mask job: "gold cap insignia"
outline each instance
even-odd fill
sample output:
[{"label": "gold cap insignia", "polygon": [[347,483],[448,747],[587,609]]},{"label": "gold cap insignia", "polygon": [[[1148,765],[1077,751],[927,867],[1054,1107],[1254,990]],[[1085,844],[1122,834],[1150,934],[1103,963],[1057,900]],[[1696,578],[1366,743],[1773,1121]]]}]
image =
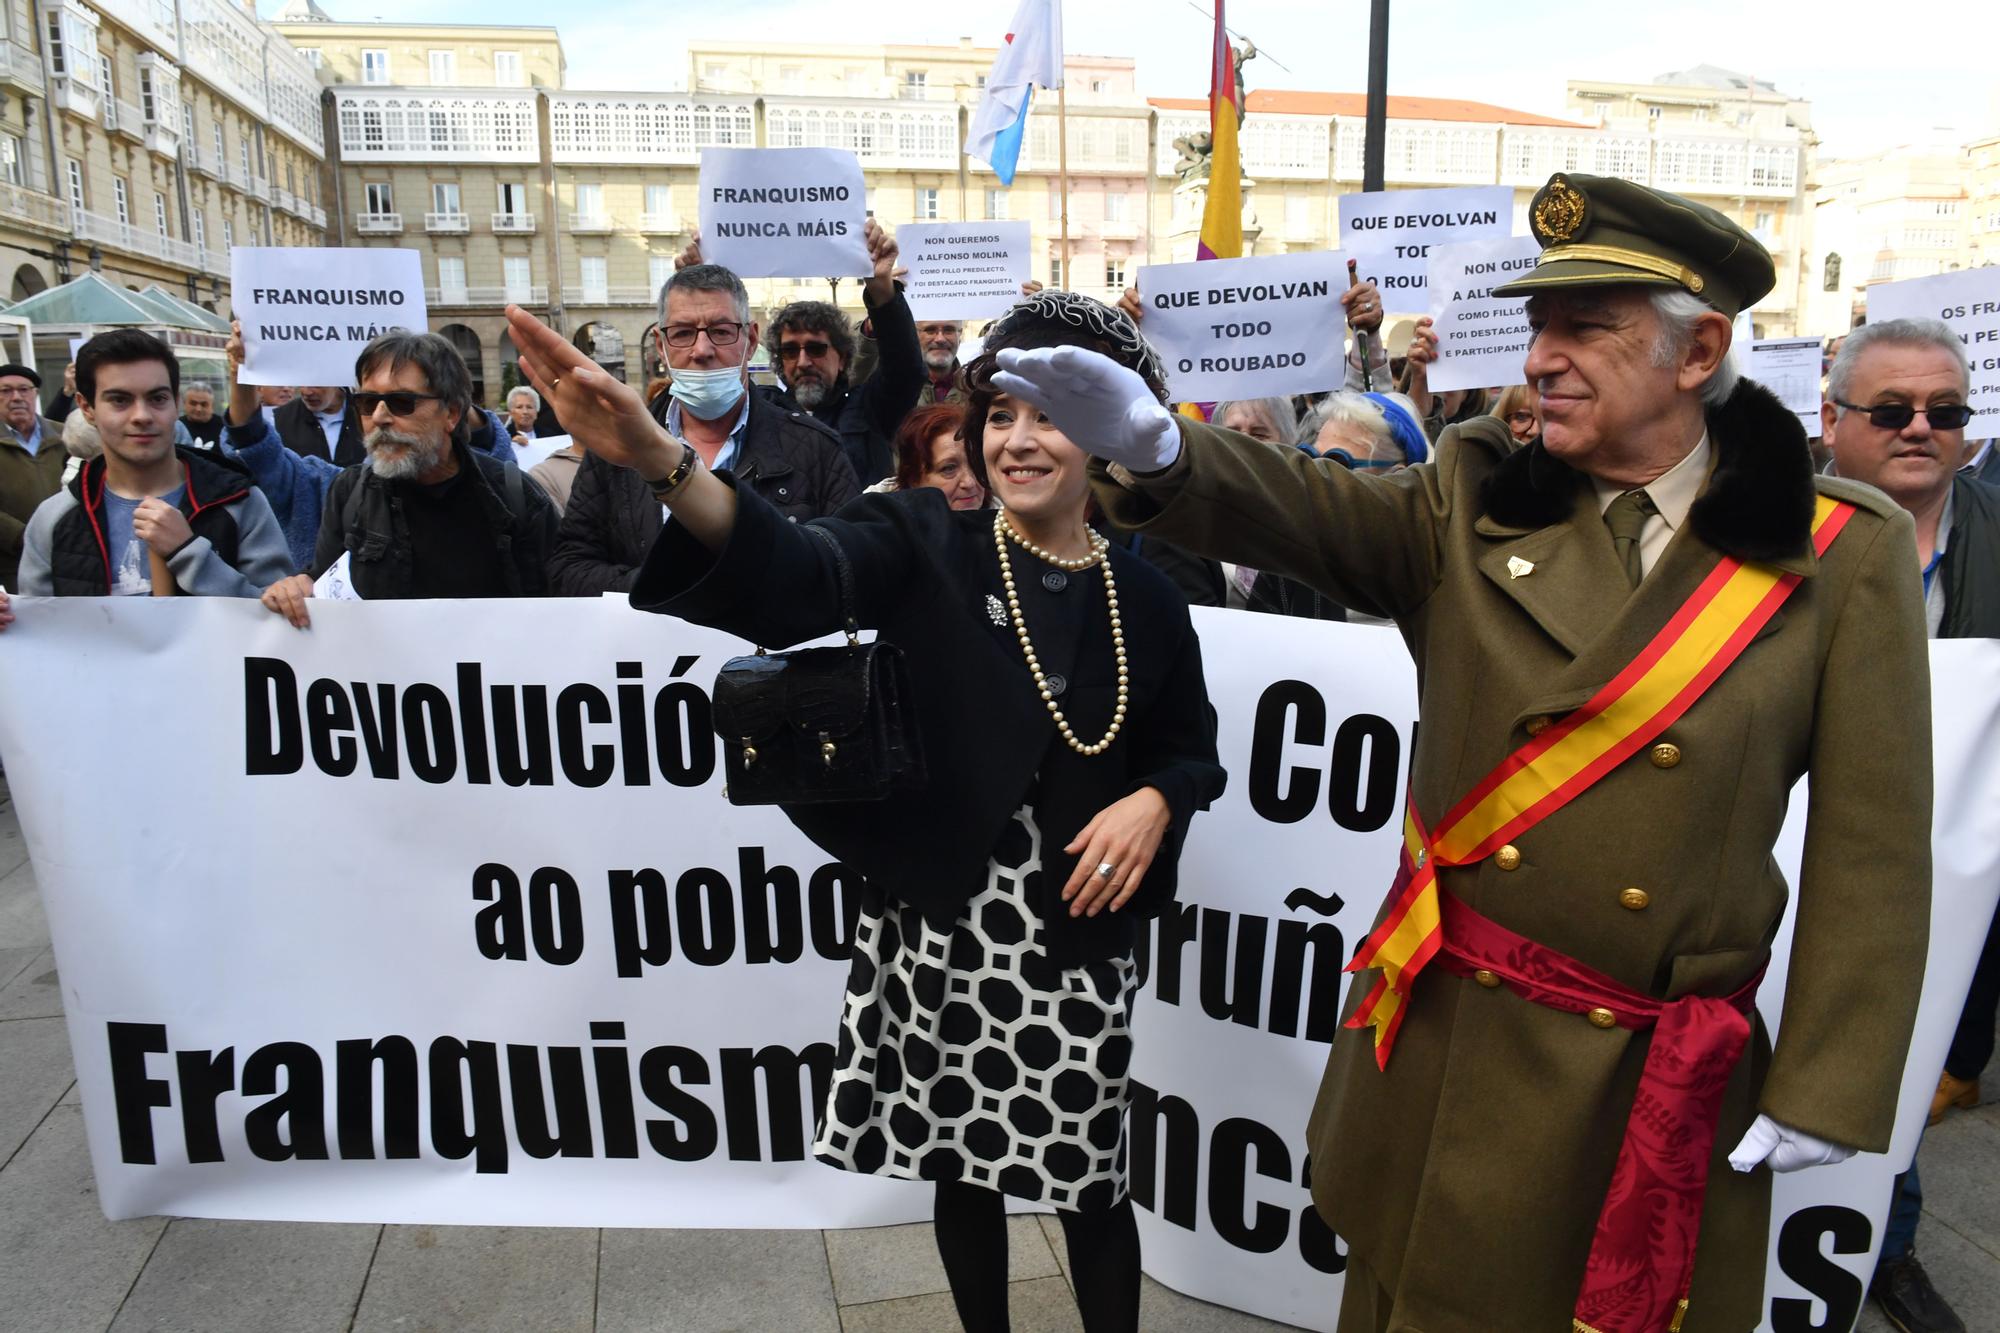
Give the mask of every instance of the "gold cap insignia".
[{"label": "gold cap insignia", "polygon": [[1587,200],[1558,173],[1550,181],[1536,200],[1531,211],[1531,225],[1535,235],[1545,246],[1571,240],[1583,229],[1587,212]]}]

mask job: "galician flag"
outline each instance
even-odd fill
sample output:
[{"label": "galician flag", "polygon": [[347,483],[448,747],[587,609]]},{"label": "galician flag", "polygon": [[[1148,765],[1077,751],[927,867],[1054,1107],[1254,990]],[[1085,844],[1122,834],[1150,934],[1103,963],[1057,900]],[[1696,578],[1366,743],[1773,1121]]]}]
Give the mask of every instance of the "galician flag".
[{"label": "galician flag", "polygon": [[1063,58],[1060,0],[1021,0],[970,123],[966,154],[989,163],[1004,185],[1012,186],[1035,85],[1050,89],[1063,85]]},{"label": "galician flag", "polygon": [[1240,172],[1237,137],[1242,108],[1238,100],[1234,49],[1230,45],[1225,25],[1223,0],[1216,0],[1210,100],[1212,146],[1208,187],[1197,249],[1197,259],[1236,258],[1242,255]]}]

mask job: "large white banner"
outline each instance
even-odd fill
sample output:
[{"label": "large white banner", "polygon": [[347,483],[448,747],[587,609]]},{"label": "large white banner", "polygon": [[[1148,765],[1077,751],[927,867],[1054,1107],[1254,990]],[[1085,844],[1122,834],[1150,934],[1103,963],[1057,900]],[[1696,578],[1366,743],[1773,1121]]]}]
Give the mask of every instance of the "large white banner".
[{"label": "large white banner", "polygon": [[[605,601],[319,604],[303,635],[243,601],[23,600],[0,648],[0,743],[51,922],[101,1201],[107,1213],[435,1223],[820,1227],[913,1220],[929,1214],[928,1186],[852,1177],[809,1160],[814,1085],[829,1069],[858,883],[770,810],[735,809],[723,801],[705,690],[736,641]],[[1346,1250],[1310,1209],[1303,1129],[1337,1017],[1345,961],[1388,883],[1414,720],[1413,672],[1398,636],[1373,628],[1198,610],[1230,789],[1194,826],[1182,866],[1182,901],[1143,935],[1131,1163],[1149,1273],[1188,1293],[1310,1328],[1332,1329]],[[1840,1329],[1857,1313],[1896,1172],[1908,1159],[1972,966],[2000,877],[2000,644],[1935,644],[1939,849],[1931,966],[1895,1152],[1780,1180],[1772,1227],[1771,1330],[1795,1329],[1814,1300]],[[38,707],[51,677],[91,708]],[[1782,958],[1764,988],[1768,1009],[1783,992]]]}]

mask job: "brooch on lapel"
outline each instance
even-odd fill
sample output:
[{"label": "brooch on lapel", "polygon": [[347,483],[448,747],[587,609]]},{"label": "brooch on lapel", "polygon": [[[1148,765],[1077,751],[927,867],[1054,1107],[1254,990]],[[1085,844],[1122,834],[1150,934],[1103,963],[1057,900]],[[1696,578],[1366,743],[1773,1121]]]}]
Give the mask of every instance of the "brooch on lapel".
[{"label": "brooch on lapel", "polygon": [[1518,579],[1532,573],[1535,567],[1533,563],[1519,557],[1510,557],[1507,563],[1507,568],[1511,579]]},{"label": "brooch on lapel", "polygon": [[990,594],[985,598],[987,613],[995,626],[1005,626],[1008,622],[1007,609],[997,596]]}]

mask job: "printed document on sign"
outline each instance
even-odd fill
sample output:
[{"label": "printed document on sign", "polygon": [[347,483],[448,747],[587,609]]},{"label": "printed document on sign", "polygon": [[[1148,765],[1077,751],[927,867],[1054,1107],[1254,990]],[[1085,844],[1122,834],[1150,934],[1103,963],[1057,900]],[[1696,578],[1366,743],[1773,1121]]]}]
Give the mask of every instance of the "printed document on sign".
[{"label": "printed document on sign", "polygon": [[351,552],[343,551],[337,561],[315,581],[313,595],[321,600],[363,600],[353,585],[351,571]]}]

